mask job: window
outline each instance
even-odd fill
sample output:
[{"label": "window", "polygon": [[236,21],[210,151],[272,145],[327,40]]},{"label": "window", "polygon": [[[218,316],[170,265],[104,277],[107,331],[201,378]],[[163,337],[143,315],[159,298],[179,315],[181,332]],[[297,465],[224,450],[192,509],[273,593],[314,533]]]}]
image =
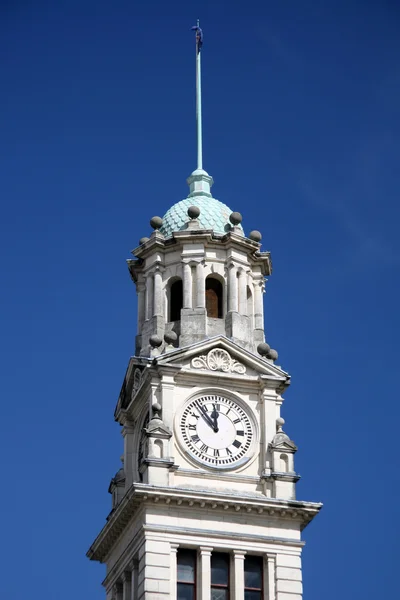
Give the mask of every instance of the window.
[{"label": "window", "polygon": [[223,287],[221,282],[213,277],[206,277],[206,304],[207,316],[211,318],[223,318]]},{"label": "window", "polygon": [[259,556],[246,556],[244,562],[245,597],[245,600],[262,600],[263,594],[263,559]]},{"label": "window", "polygon": [[196,594],[196,550],[178,549],[177,556],[177,600],[195,600]]},{"label": "window", "polygon": [[169,321],[179,321],[181,318],[181,311],[183,304],[183,287],[181,279],[177,279],[171,284],[170,289],[170,296],[169,317]]},{"label": "window", "polygon": [[211,600],[229,600],[229,561],[230,557],[228,554],[216,553],[212,553],[211,558]]}]

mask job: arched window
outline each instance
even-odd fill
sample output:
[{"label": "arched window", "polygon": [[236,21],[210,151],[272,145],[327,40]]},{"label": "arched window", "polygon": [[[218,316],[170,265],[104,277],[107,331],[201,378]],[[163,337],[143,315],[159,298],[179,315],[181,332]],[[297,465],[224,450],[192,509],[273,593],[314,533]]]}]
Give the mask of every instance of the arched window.
[{"label": "arched window", "polygon": [[177,279],[170,285],[169,306],[169,321],[179,321],[181,318],[181,311],[183,304],[183,288],[181,279]]},{"label": "arched window", "polygon": [[207,316],[211,318],[223,318],[223,287],[221,282],[217,279],[213,277],[206,277],[206,304]]}]

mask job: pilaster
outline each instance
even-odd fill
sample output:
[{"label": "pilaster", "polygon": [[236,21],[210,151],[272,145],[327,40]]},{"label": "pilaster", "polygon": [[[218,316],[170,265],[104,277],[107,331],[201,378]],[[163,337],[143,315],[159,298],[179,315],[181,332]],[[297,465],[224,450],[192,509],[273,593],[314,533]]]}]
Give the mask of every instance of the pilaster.
[{"label": "pilaster", "polygon": [[200,581],[199,600],[211,600],[211,553],[213,549],[212,547],[205,547],[201,546],[199,550],[200,552]]},{"label": "pilaster", "polygon": [[266,553],[264,563],[266,566],[266,573],[264,573],[264,577],[266,592],[266,600],[280,600],[276,598],[276,555],[272,553]]},{"label": "pilaster", "polygon": [[234,574],[233,600],[244,600],[244,561],[246,552],[239,550],[233,550]]}]

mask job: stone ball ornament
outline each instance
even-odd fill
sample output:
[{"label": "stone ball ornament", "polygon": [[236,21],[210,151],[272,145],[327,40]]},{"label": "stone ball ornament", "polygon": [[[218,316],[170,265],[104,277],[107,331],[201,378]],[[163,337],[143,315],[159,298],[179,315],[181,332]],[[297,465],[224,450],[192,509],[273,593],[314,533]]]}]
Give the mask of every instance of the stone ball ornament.
[{"label": "stone ball ornament", "polygon": [[285,420],[281,417],[280,417],[276,419],[276,423],[277,429],[281,429],[285,423]]},{"label": "stone ball ornament", "polygon": [[257,347],[257,351],[261,356],[265,357],[269,355],[270,351],[270,346],[265,342],[261,342]]},{"label": "stone ball ornament", "polygon": [[271,349],[269,353],[269,357],[271,360],[275,362],[278,358],[278,353],[275,349]]},{"label": "stone ball ornament", "polygon": [[255,242],[260,243],[262,239],[262,235],[260,231],[256,230],[254,230],[250,232],[248,238]]},{"label": "stone ball ornament", "polygon": [[230,221],[232,225],[237,226],[238,224],[239,226],[242,221],[242,217],[241,213],[237,212],[232,212],[229,218]]},{"label": "stone ball ornament", "polygon": [[139,245],[143,245],[148,242],[150,238],[146,237],[141,237],[139,241]]},{"label": "stone ball ornament", "polygon": [[154,413],[160,413],[162,408],[160,403],[156,402],[152,405],[152,409]]},{"label": "stone ball ornament", "polygon": [[151,335],[149,340],[150,346],[154,347],[152,348],[157,348],[161,346],[162,344],[162,339],[156,334],[152,334],[154,335]]},{"label": "stone ball ornament", "polygon": [[159,230],[162,226],[163,224],[163,220],[162,218],[158,216],[154,216],[150,221],[150,223],[151,227],[155,230]]},{"label": "stone ball ornament", "polygon": [[164,340],[167,344],[172,345],[177,342],[178,336],[175,331],[167,331],[164,336]]},{"label": "stone ball ornament", "polygon": [[199,207],[192,205],[194,206],[190,206],[187,211],[188,216],[192,219],[197,219],[200,215],[201,212]]}]

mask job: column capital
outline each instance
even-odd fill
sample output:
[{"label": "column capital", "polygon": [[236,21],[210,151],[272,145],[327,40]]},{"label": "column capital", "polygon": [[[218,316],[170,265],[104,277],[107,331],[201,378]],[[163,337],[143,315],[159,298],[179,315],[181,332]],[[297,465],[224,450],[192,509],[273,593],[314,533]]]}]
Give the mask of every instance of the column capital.
[{"label": "column capital", "polygon": [[247,551],[241,550],[234,550],[232,551],[235,559],[243,559],[244,561],[245,556],[247,553]]},{"label": "column capital", "polygon": [[276,560],[276,555],[277,557],[276,553],[272,553],[268,552],[266,554],[265,552],[265,557],[269,560]]},{"label": "column capital", "polygon": [[131,582],[131,570],[126,570],[122,572],[121,577],[122,582],[124,583],[127,581]]},{"label": "column capital", "polygon": [[179,548],[179,544],[175,543],[170,543],[170,551],[171,553],[175,553],[177,552]]},{"label": "column capital", "polygon": [[212,551],[213,551],[213,547],[200,546],[199,550],[201,555],[211,555]]}]

